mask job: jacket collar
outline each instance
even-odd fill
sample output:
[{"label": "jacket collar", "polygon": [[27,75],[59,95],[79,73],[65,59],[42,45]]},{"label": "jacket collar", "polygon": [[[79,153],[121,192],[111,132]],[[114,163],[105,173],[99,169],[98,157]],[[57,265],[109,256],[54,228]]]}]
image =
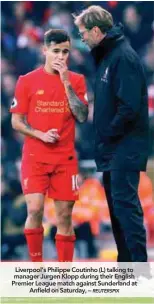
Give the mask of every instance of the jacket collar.
[{"label": "jacket collar", "polygon": [[119,43],[123,41],[125,37],[124,38],[123,30],[123,26],[121,23],[117,23],[119,24],[116,24],[108,31],[106,36],[105,37],[97,46],[92,49],[91,53],[94,58],[96,66],[97,66],[104,57]]}]

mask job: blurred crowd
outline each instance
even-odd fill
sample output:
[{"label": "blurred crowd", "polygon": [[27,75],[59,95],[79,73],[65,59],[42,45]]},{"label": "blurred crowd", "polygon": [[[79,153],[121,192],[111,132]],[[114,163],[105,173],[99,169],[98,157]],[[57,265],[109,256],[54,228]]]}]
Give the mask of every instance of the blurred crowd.
[{"label": "blurred crowd", "polygon": [[69,64],[69,68],[74,71],[85,75],[87,82],[89,105],[89,112],[88,121],[82,125],[76,124],[76,148],[81,166],[81,175],[84,175],[85,171],[93,175],[93,162],[88,160],[93,160],[94,156],[93,150],[94,144],[94,140],[92,120],[93,114],[93,104],[94,66],[87,47],[81,42],[77,29],[73,23],[72,13],[77,13],[88,6],[97,4],[110,11],[113,16],[115,22],[122,22],[125,30],[125,34],[130,41],[132,46],[138,53],[144,65],[148,85],[149,101],[150,132],[151,138],[149,149],[149,157],[154,156],[154,148],[152,138],[154,135],[154,27],[153,14],[154,6],[153,2],[143,1],[136,2],[134,1],[93,1],[25,1],[20,2],[8,1],[1,2],[1,69],[2,77],[1,104],[2,122],[1,120],[2,132],[1,140],[2,154],[1,176],[2,186],[2,258],[6,259],[13,256],[14,247],[18,244],[24,244],[25,242],[22,232],[22,227],[26,217],[26,208],[20,185],[20,166],[21,152],[23,141],[23,136],[13,131],[11,127],[9,109],[14,93],[15,84],[18,77],[31,71],[43,63],[44,59],[41,50],[44,32],[50,28],[61,28],[66,30],[71,36],[72,49]]}]

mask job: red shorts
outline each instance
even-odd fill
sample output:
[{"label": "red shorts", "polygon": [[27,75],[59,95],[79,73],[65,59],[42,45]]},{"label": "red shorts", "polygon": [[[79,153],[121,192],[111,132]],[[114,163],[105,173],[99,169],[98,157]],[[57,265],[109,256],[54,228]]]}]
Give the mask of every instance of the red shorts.
[{"label": "red shorts", "polygon": [[22,188],[24,194],[37,193],[47,194],[51,198],[58,200],[69,201],[73,201],[78,200],[78,168],[77,163],[73,164],[63,165],[55,165],[46,163],[36,162],[32,156],[27,157],[23,156],[21,167],[21,174]]}]

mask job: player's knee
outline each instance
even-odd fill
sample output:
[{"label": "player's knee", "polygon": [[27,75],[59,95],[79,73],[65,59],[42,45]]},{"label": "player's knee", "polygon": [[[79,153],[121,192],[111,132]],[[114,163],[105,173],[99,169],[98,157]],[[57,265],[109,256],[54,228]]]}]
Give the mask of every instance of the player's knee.
[{"label": "player's knee", "polygon": [[28,211],[28,217],[31,217],[29,218],[34,219],[38,221],[42,220],[43,214],[43,208],[30,208]]},{"label": "player's knee", "polygon": [[58,217],[58,224],[68,224],[66,225],[71,224],[71,220],[72,216],[71,217],[72,213],[68,210],[62,210],[64,211],[60,213]]},{"label": "player's knee", "polygon": [[61,226],[66,227],[67,225],[67,227],[71,226],[72,222],[72,211],[74,203],[75,202],[64,202],[64,203],[60,205],[61,204],[56,205],[59,207],[57,208],[56,209],[57,225],[57,226]]}]

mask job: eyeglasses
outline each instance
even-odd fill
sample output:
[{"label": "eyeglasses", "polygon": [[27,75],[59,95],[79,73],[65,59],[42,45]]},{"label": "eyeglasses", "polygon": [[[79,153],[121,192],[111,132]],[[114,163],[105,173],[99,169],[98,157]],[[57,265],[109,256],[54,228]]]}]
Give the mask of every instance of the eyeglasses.
[{"label": "eyeglasses", "polygon": [[[84,33],[87,32],[91,31],[94,27],[90,28],[92,29],[87,29],[82,32],[78,32],[78,35],[81,36],[79,37],[83,39]],[[99,29],[103,32],[107,32],[108,30],[103,26],[104,27],[100,26],[99,25]]]},{"label": "eyeglasses", "polygon": [[78,32],[78,34],[82,39],[84,35],[84,33],[89,31],[89,29],[87,29],[82,32]]}]

